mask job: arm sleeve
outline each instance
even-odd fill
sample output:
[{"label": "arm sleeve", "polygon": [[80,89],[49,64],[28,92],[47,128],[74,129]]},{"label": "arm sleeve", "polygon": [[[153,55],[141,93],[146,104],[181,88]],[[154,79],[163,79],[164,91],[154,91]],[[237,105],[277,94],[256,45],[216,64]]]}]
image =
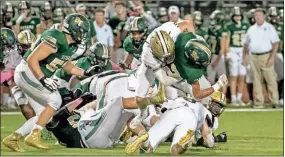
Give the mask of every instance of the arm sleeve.
[{"label": "arm sleeve", "polygon": [[137,73],[138,78],[137,82],[138,84],[136,90],[135,95],[141,97],[145,97],[147,95],[148,89],[154,80],[155,78],[153,73],[151,69],[148,69],[144,63],[142,61],[142,63],[139,67]]},{"label": "arm sleeve", "polygon": [[174,78],[167,75],[165,71],[160,68],[154,72],[155,75],[158,80],[163,84],[167,86],[169,86],[178,82],[178,80]]}]

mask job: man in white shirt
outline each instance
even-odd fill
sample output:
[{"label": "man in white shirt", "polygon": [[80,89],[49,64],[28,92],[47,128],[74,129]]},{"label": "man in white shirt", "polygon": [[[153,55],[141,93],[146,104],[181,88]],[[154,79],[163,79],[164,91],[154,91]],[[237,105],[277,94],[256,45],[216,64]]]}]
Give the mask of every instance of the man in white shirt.
[{"label": "man in white shirt", "polygon": [[112,29],[109,25],[105,23],[105,11],[102,9],[97,9],[95,12],[95,18],[94,25],[96,33],[96,37],[98,40],[100,42],[108,46],[111,55],[115,54],[114,53],[114,41]]},{"label": "man in white shirt", "polygon": [[179,16],[180,16],[180,12],[178,7],[176,6],[170,6],[168,10],[168,13],[170,21],[171,22],[179,23],[183,21]]},{"label": "man in white shirt", "polygon": [[244,43],[243,52],[243,64],[246,64],[246,57],[251,51],[250,62],[251,69],[253,76],[253,81],[255,101],[256,108],[263,108],[264,98],[262,90],[263,84],[263,78],[267,84],[268,91],[269,95],[269,99],[274,108],[276,107],[279,98],[275,72],[274,67],[275,58],[278,47],[279,39],[278,35],[273,25],[270,24],[265,21],[265,12],[263,9],[257,8],[254,13],[256,23],[250,27],[246,35]]}]

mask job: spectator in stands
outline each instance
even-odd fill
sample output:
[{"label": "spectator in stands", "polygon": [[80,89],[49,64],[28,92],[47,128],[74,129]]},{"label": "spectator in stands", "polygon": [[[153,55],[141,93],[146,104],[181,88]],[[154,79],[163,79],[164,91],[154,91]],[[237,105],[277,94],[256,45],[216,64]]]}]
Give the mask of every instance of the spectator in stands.
[{"label": "spectator in stands", "polygon": [[100,43],[106,44],[105,45],[109,47],[110,54],[113,54],[114,52],[114,40],[112,28],[107,24],[105,22],[105,11],[102,9],[96,9],[95,14],[95,18],[94,25],[96,33],[96,37]]},{"label": "spectator in stands", "polygon": [[[93,23],[93,21],[89,19],[90,27],[90,31],[87,35],[88,41],[87,45],[89,46],[93,45],[91,44],[97,41],[96,38],[96,34],[95,29]],[[86,6],[83,4],[78,4],[76,7],[76,12],[79,14],[83,15],[87,18],[88,18],[86,14]]]},{"label": "spectator in stands", "polygon": [[111,61],[117,64],[120,62],[118,61],[123,61],[124,59],[125,53],[123,47],[123,41],[127,35],[127,32],[123,31],[125,30],[123,29],[128,18],[127,14],[127,10],[125,6],[125,3],[121,1],[115,3],[116,15],[110,18],[109,23],[109,24],[111,27],[115,36],[114,39],[115,43],[115,47],[116,49],[114,54],[111,54]]},{"label": "spectator in stands", "polygon": [[110,18],[115,15],[115,6],[116,0],[112,0],[112,2],[108,2],[105,8],[104,9],[105,13],[106,23],[108,23]]},{"label": "spectator in stands", "polygon": [[31,31],[34,34],[38,34],[38,26],[40,23],[40,18],[36,17],[32,17],[31,14],[31,7],[29,3],[30,2],[22,1],[18,4],[19,15],[21,15],[16,19],[18,20],[13,21],[13,30],[16,35],[17,35],[22,31],[27,29]]},{"label": "spectator in stands", "polygon": [[181,22],[183,20],[178,16],[180,16],[180,12],[178,7],[176,6],[170,6],[168,10],[168,13],[170,21],[177,23]]},{"label": "spectator in stands", "polygon": [[274,68],[274,61],[276,54],[278,48],[279,38],[274,26],[265,21],[265,11],[260,8],[256,8],[254,14],[256,24],[250,27],[246,34],[243,50],[243,64],[246,65],[246,58],[250,51],[251,52],[250,63],[253,75],[253,81],[255,101],[255,108],[264,108],[264,98],[262,90],[263,84],[263,80],[264,78],[268,89],[269,99],[272,105],[272,107],[276,107],[277,104],[279,104],[278,99],[279,98],[277,85],[276,78],[276,74]]},{"label": "spectator in stands", "polygon": [[157,16],[158,14],[158,19],[159,25],[160,25],[168,21],[169,21],[168,14],[167,13],[167,9],[164,7],[160,7],[158,11],[158,12]]}]

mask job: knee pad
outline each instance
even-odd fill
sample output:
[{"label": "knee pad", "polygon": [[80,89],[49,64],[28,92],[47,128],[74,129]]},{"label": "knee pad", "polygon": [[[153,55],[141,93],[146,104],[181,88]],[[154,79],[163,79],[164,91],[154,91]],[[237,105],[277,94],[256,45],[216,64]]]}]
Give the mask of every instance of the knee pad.
[{"label": "knee pad", "polygon": [[25,95],[18,86],[14,86],[11,90],[11,92],[14,97],[16,101],[19,106],[22,105],[27,104],[28,101]]}]

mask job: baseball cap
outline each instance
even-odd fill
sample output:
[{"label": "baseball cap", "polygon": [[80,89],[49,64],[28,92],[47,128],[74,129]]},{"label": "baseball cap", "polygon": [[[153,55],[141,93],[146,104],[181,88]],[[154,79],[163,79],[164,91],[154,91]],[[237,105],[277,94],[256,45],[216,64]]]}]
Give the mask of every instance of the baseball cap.
[{"label": "baseball cap", "polygon": [[86,6],[83,4],[78,4],[76,7],[76,11],[82,10],[86,10]]},{"label": "baseball cap", "polygon": [[178,13],[179,15],[180,12],[178,7],[176,6],[170,6],[168,10],[168,14],[174,13]]}]

